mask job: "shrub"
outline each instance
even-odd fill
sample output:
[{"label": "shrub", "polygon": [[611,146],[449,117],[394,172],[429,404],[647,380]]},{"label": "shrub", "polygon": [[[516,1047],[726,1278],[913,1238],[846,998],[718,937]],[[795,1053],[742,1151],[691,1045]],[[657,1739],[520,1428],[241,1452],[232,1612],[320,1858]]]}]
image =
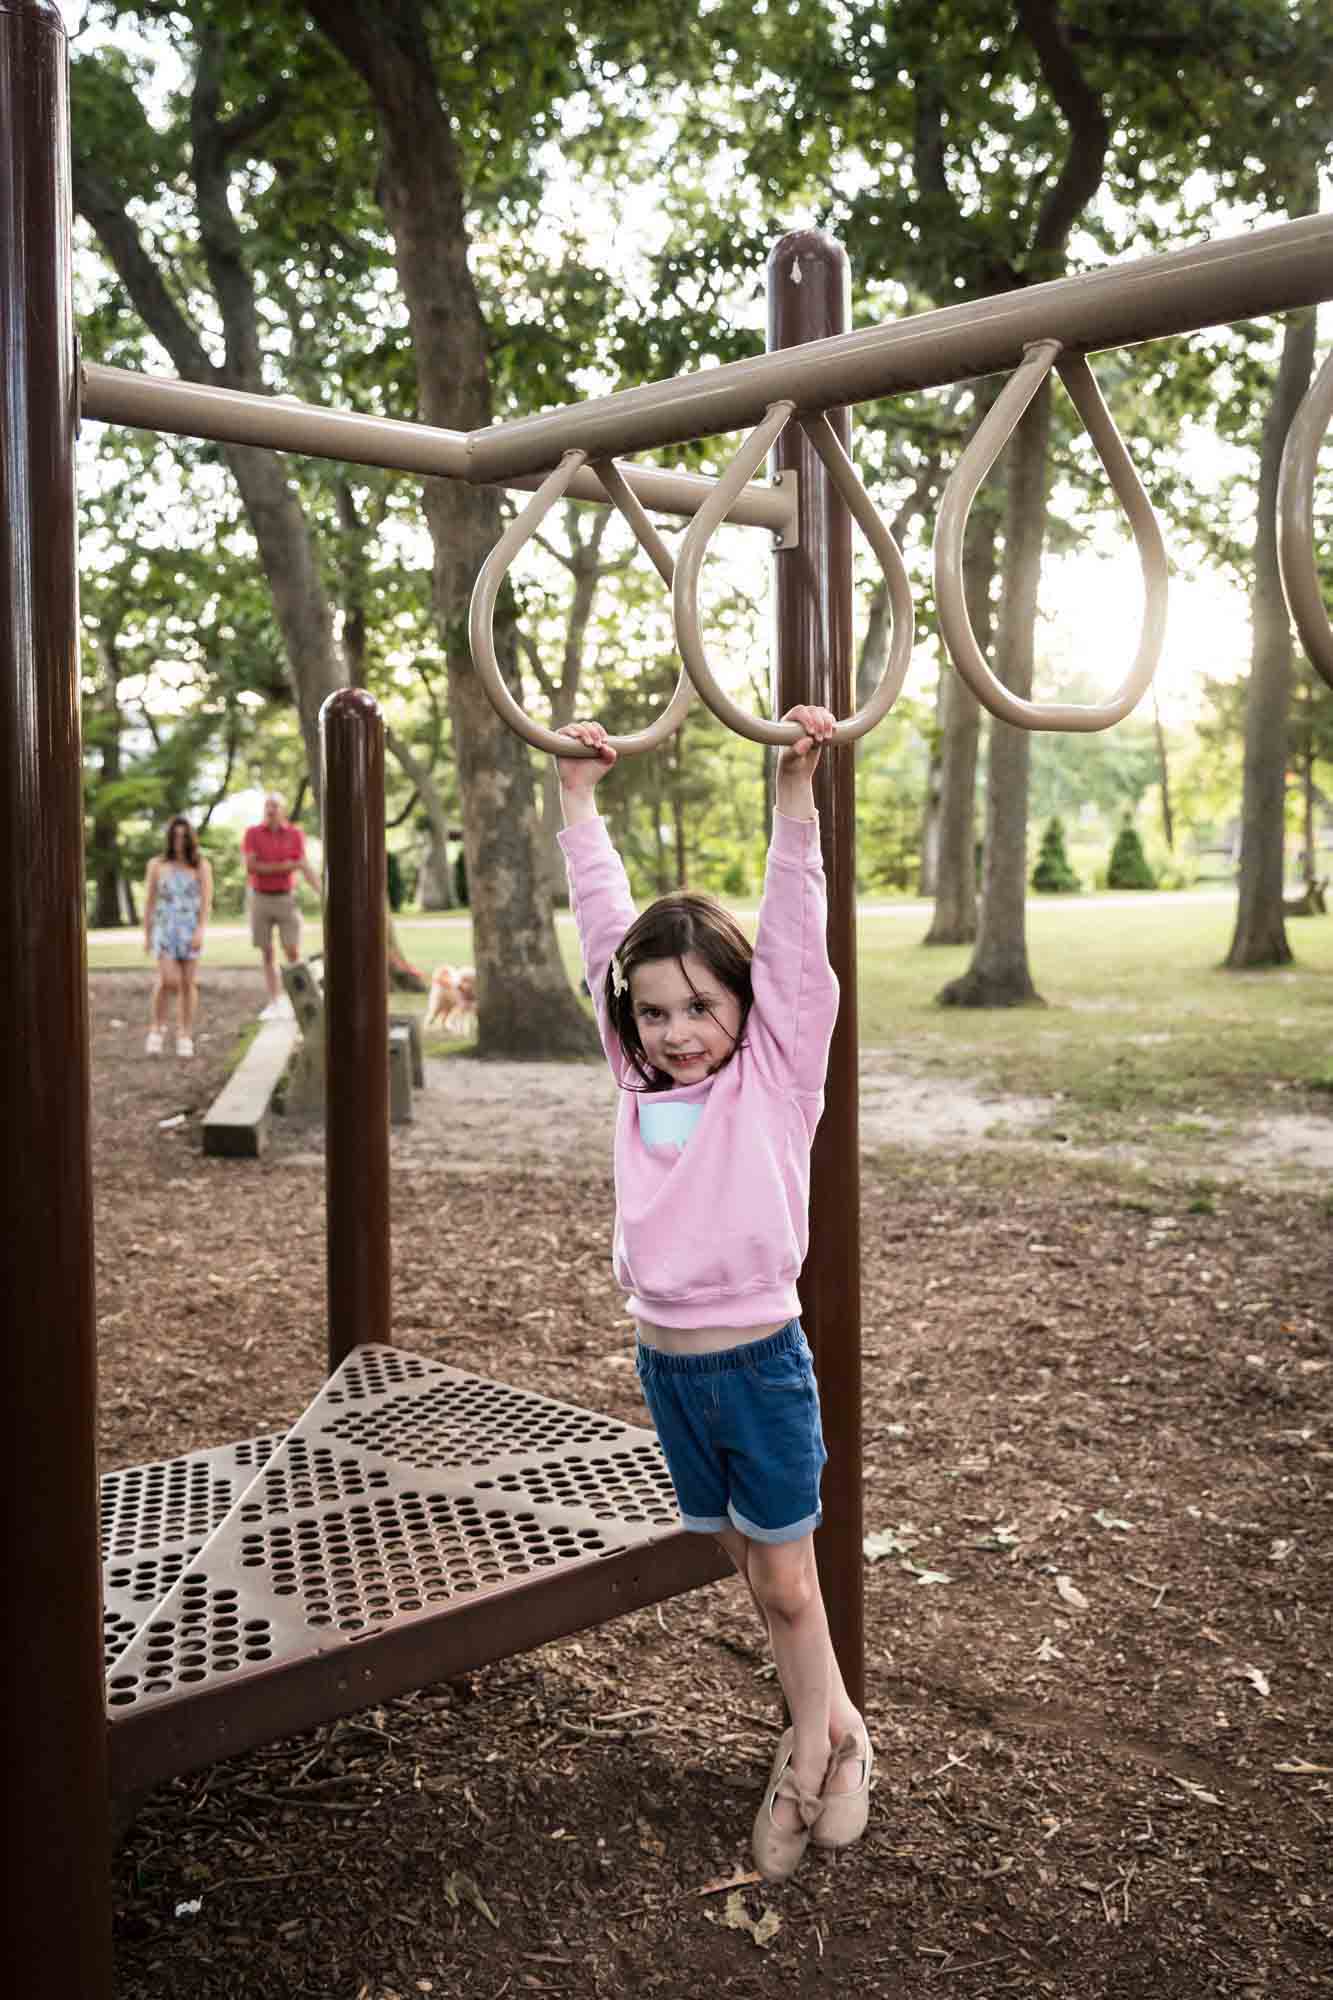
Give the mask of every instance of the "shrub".
[{"label": "shrub", "polygon": [[1140,836],[1130,820],[1126,819],[1117,836],[1111,852],[1107,873],[1108,888],[1115,890],[1154,890],[1158,883],[1144,854]]},{"label": "shrub", "polygon": [[1043,833],[1039,855],[1031,876],[1031,885],[1034,890],[1045,893],[1065,893],[1078,892],[1081,885],[1069,863],[1064,846],[1064,831],[1062,822],[1058,817],[1050,819]]}]

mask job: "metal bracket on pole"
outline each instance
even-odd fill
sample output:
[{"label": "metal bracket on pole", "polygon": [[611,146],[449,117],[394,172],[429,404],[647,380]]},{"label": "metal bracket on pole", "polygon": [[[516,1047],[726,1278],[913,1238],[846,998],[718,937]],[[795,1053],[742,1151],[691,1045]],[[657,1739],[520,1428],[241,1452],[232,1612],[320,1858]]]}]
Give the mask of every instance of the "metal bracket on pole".
[{"label": "metal bracket on pole", "polygon": [[790,509],[786,527],[775,534],[774,551],[780,551],[794,549],[800,546],[799,521],[799,492],[800,474],[796,468],[788,468],[778,473],[771,482],[772,487],[788,496]]}]

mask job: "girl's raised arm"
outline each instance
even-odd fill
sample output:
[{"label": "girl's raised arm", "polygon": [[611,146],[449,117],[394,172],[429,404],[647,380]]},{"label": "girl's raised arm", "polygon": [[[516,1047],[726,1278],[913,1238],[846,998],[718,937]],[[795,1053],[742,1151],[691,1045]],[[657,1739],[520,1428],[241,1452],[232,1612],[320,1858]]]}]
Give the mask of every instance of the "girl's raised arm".
[{"label": "girl's raised arm", "polygon": [[618,1039],[610,1028],[605,1011],[605,981],[610,960],[636,915],[625,869],[611,842],[593,796],[596,784],[615,761],[616,753],[605,740],[605,731],[596,723],[574,723],[560,731],[598,750],[597,758],[557,760],[564,827],[558,839],[567,864],[572,908],[581,946],[585,974],[605,1052],[618,1077],[625,1063]]},{"label": "girl's raised arm", "polygon": [[835,718],[823,708],[799,706],[785,717],[802,723],[808,734],[780,752],[774,819],[752,969],[754,1003],[746,1034],[758,1062],[800,1096],[818,1099],[823,1091],[830,1043],[839,1005],[839,986],[828,959],[826,890],[812,782],[823,744],[831,733]]}]

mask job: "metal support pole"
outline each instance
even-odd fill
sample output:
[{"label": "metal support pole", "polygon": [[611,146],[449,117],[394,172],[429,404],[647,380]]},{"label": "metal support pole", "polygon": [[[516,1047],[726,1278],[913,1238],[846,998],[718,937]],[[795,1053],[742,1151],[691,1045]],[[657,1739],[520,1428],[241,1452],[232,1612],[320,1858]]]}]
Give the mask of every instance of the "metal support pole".
[{"label": "metal support pole", "polygon": [[387,920],[384,799],[384,730],[378,705],[366,692],[346,687],[331,695],[320,710],[325,828],[324,866],[326,1182],[329,1366],[331,1374],[358,1344],[390,1342],[389,1107]]},{"label": "metal support pole", "polygon": [[84,957],[81,765],[74,478],[76,379],[71,283],[66,44],[58,7],[49,0],[0,0],[0,953],[5,1169],[0,1288],[8,1313],[0,1513],[7,1526],[4,1679],[5,1961],[48,1989],[100,2000],[111,1993],[110,1848],[96,1463],[96,1384],[87,995]]},{"label": "metal support pole", "polygon": [[[825,1104],[812,1155],[811,1246],[800,1284],[803,1320],[815,1357],[829,1460],[823,1482],[824,1523],[816,1534],[816,1554],[832,1637],[850,1698],[860,1707],[864,1699],[861,1417],[858,1059],[855,922],[854,751],[844,748],[824,752],[814,782],[829,900],[829,954],[841,986],[841,1004],[830,1056]],[[798,702],[817,703],[845,716],[853,709],[851,517],[804,432],[793,425],[779,438],[772,469],[798,471],[798,546],[775,553],[777,714]],[[840,245],[815,231],[796,231],[779,240],[768,263],[769,350],[784,349],[845,332],[849,322],[849,263]],[[850,451],[850,414],[845,409],[828,413],[842,447]]]}]

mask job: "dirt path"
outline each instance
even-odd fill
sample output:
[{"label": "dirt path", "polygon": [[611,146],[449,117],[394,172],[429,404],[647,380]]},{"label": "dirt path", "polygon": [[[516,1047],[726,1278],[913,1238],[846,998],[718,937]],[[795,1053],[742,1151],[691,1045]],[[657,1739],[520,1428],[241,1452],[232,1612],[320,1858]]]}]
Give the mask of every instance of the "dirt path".
[{"label": "dirt path", "polygon": [[[748,1880],[747,1831],[781,1719],[759,1632],[738,1588],[721,1585],[165,1786],[141,1803],[116,1857],[118,2000],[474,2000],[527,1996],[844,1996],[1129,2000],[1279,2000],[1333,1991],[1329,1839],[1333,1816],[1330,1344],[1333,1274],[1325,1197],[1276,1185],[1224,1186],[1204,1205],[1167,1179],[1136,1190],[1067,1173],[1048,1147],[1013,1159],[975,1130],[867,1170],[863,1216],[867,1713],[880,1755],[872,1825],[860,1847],[837,1859],[815,1856],[780,1890]],[[322,1351],[323,1199],[319,1147],[292,1130],[263,1163],[205,1161],[197,1127],[258,981],[212,977],[196,1063],[142,1056],[143,977],[94,979],[97,1245],[104,1462],[119,1465],[286,1426],[319,1385]],[[611,1207],[599,1073],[584,1071],[575,1115],[564,1072],[459,1064],[394,1147],[395,1330],[406,1347],[640,1422],[624,1316],[606,1270]],[[871,1084],[866,1124],[919,1129],[899,1083]]]},{"label": "dirt path", "polygon": [[[1162,1172],[1200,1173],[1282,1185],[1322,1186],[1333,1171],[1333,1115],[1274,1114],[1216,1131],[1204,1148],[1127,1143],[1100,1147],[1067,1144],[1059,1131],[1062,1105],[1055,1099],[980,1091],[960,1080],[914,1077],[874,1049],[865,1052],[861,1069],[860,1136],[864,1153],[887,1149],[962,1154],[1038,1149],[1085,1162],[1148,1163]],[[443,1158],[459,1173],[485,1173],[505,1168],[564,1173],[572,1160],[594,1165],[605,1157],[616,1100],[616,1088],[602,1065],[574,1063],[484,1063],[468,1060],[427,1060],[427,1088],[415,1096],[413,1124],[393,1131],[393,1163],[405,1171],[439,1167]],[[289,1121],[278,1137],[289,1158],[306,1166],[320,1163],[321,1132]]]}]

